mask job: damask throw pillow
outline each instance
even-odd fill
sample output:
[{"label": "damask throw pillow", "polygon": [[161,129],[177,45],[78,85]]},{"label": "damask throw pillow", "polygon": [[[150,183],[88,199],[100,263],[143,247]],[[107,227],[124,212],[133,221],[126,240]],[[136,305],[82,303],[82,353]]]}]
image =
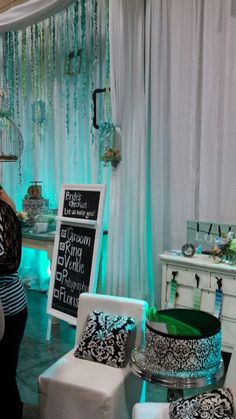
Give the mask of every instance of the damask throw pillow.
[{"label": "damask throw pillow", "polygon": [[113,315],[106,313],[97,311],[93,311],[88,317],[86,326],[74,355],[75,357],[98,362],[117,368],[125,366],[126,356],[126,345],[128,336],[135,326],[135,321],[132,317],[117,315]]},{"label": "damask throw pillow", "polygon": [[169,410],[169,415],[170,419],[210,419],[226,419],[233,418],[233,396],[229,388],[220,388],[195,396],[191,397],[187,399],[180,399],[174,402],[170,403]]}]

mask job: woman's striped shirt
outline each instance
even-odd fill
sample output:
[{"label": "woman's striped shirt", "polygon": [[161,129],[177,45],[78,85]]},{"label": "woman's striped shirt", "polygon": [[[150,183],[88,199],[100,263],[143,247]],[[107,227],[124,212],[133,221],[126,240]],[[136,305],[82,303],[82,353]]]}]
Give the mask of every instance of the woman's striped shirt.
[{"label": "woman's striped shirt", "polygon": [[17,273],[17,270],[20,264],[21,258],[21,245],[22,240],[20,223],[15,213],[9,205],[0,200],[0,296],[5,316],[16,314],[26,307],[27,303],[25,291]]}]

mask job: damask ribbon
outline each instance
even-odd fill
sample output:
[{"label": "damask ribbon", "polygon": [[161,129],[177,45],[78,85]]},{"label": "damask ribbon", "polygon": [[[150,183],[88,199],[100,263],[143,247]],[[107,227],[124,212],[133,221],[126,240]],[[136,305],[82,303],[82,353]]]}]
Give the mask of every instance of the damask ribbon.
[{"label": "damask ribbon", "polygon": [[220,278],[216,278],[217,280],[218,289],[215,290],[215,295],[214,312],[214,316],[218,318],[222,317],[221,316],[222,309],[223,297],[223,293],[221,287],[222,289],[222,279]]},{"label": "damask ribbon", "polygon": [[193,308],[197,310],[200,310],[201,302],[201,289],[199,287],[200,278],[196,273],[195,277],[197,284],[197,285],[194,289],[194,291]]},{"label": "damask ribbon", "polygon": [[196,310],[200,310],[201,302],[201,289],[199,288],[194,288],[194,295],[193,308]]},{"label": "damask ribbon", "polygon": [[175,275],[173,275],[173,277],[170,283],[170,290],[169,299],[166,306],[167,310],[169,308],[174,308],[175,304],[176,291],[177,287],[177,281],[175,279]]}]

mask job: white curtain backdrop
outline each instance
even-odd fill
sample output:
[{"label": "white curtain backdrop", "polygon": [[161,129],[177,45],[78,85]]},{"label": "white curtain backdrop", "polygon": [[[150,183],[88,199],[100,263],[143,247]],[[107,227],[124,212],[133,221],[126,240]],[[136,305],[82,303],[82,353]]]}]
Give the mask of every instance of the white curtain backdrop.
[{"label": "white curtain backdrop", "polygon": [[[112,172],[107,269],[103,292],[145,298],[151,303],[160,303],[161,293],[161,269],[158,254],[170,248],[179,248],[186,242],[186,224],[188,219],[236,224],[235,210],[236,148],[235,144],[236,130],[235,113],[236,103],[236,0],[110,0],[110,27],[111,85],[113,121],[117,126],[115,134],[121,138],[122,161]],[[65,93],[59,94],[63,71],[62,65],[54,87],[55,104],[53,118],[58,120],[55,131],[51,130],[52,118],[47,121],[45,140],[34,149],[30,147],[30,133],[24,137],[25,149],[22,161],[23,184],[17,187],[18,170],[9,163],[1,178],[8,191],[21,202],[30,180],[38,179],[43,181],[45,196],[51,196],[63,182],[109,182],[110,169],[104,171],[99,162],[98,141],[90,142],[91,108],[79,126],[73,123],[70,139],[67,135],[60,114],[65,116]],[[97,66],[92,81],[95,87],[103,87],[105,70]],[[104,40],[103,2],[98,1],[99,32]],[[31,97],[28,104],[22,109],[22,128],[26,126],[28,117],[31,113]],[[71,121],[82,113],[80,107],[77,112],[70,112]],[[84,51],[90,57],[91,42],[87,41]],[[86,2],[88,13],[91,6],[95,7],[95,2]],[[73,133],[75,129],[79,134],[75,143]],[[57,58],[60,62],[61,51],[60,47],[57,51]],[[39,4],[40,0],[31,0],[29,4]],[[106,50],[101,42],[101,54]],[[0,61],[0,75],[4,63]],[[48,5],[61,2],[43,2]],[[60,37],[60,31],[55,35]]]},{"label": "white curtain backdrop", "polygon": [[[82,34],[80,23],[78,25],[78,48],[82,49],[83,58],[80,67],[80,73],[75,77],[69,77],[65,75],[65,58],[69,51],[73,51],[75,47],[73,15],[74,4],[64,11],[58,13],[53,17],[55,24],[55,36],[54,47],[52,51],[52,33],[49,28],[52,23],[49,18],[37,24],[37,30],[43,32],[37,50],[34,46],[31,38],[35,39],[36,25],[30,26],[17,32],[17,41],[18,45],[17,54],[13,54],[13,88],[15,96],[18,91],[19,112],[15,111],[14,119],[20,127],[24,141],[24,148],[21,161],[22,181],[19,185],[19,170],[18,163],[3,163],[0,168],[1,172],[0,179],[6,189],[16,202],[17,209],[21,211],[22,201],[32,180],[42,181],[43,197],[49,199],[50,206],[56,208],[63,183],[106,183],[109,189],[110,168],[104,168],[100,158],[98,131],[92,128],[92,118],[93,114],[92,97],[93,89],[102,88],[107,84],[106,63],[106,24],[107,4],[106,0],[99,1],[97,9],[97,27],[96,40],[94,34],[95,30],[92,25],[95,2],[85,0],[85,35]],[[39,126],[41,133],[35,132],[35,125],[32,120],[32,103],[38,98],[45,102],[45,119]],[[0,86],[4,86],[4,66],[11,61],[11,56],[4,60],[3,45],[6,39],[6,35],[1,33],[0,42]],[[49,72],[55,66],[55,75],[54,80],[50,81],[51,76]],[[48,60],[55,53],[55,65]],[[39,81],[39,94],[36,88],[37,78]],[[66,19],[70,30],[66,33]],[[44,59],[37,63],[43,53]],[[79,9],[79,23],[81,18],[81,10]],[[106,205],[106,220],[108,209]],[[22,51],[25,46],[26,54]],[[25,35],[25,44],[22,40]],[[6,54],[9,48],[5,47]],[[97,56],[95,57],[95,47]]]},{"label": "white curtain backdrop", "polygon": [[151,143],[151,192],[153,231],[154,269],[158,292],[156,298],[160,304],[161,274],[161,266],[159,262],[159,254],[166,250],[173,248],[179,249],[186,241],[186,224],[188,219],[194,219],[198,216],[199,204],[199,163],[201,124],[201,65],[202,3],[197,1],[147,1],[146,26],[146,96],[148,131],[147,135]]},{"label": "white curtain backdrop", "polygon": [[111,86],[113,121],[120,126],[121,140],[122,160],[112,177],[112,187],[110,199],[110,216],[108,242],[109,255],[108,259],[106,291],[111,294],[132,296],[138,298],[146,298],[153,301],[154,293],[154,286],[152,272],[152,259],[149,188],[150,182],[150,175],[148,167],[148,144],[145,139],[144,67],[144,1],[110,0]]},{"label": "white curtain backdrop", "polygon": [[[236,223],[235,208],[236,148],[235,144],[236,126],[234,111],[236,107],[236,36],[235,2],[230,0],[163,0],[131,1],[115,0],[110,2],[110,35],[112,63],[111,67],[113,100],[113,109],[122,127],[122,148],[123,160],[112,179],[113,200],[111,204],[108,264],[108,289],[121,294],[146,297],[151,303],[154,299],[159,305],[161,296],[161,269],[158,254],[173,247],[179,249],[186,241],[186,224],[188,219],[226,223]],[[155,296],[154,291],[152,273],[155,279]],[[145,60],[142,54],[145,50]]]},{"label": "white curtain backdrop", "polygon": [[[105,183],[107,188],[104,222],[105,228],[107,228],[111,166],[104,167],[100,157],[100,132],[92,127],[93,109],[92,95],[95,88],[103,88],[109,85],[109,45],[108,0],[84,0],[72,4],[66,9],[25,29],[0,34],[0,86],[6,87],[9,100],[13,96],[11,111],[12,118],[22,132],[24,147],[21,160],[16,163],[0,163],[0,182],[15,202],[18,211],[23,209],[23,200],[32,181],[42,181],[42,197],[49,200],[49,209],[57,209],[62,183],[89,184]],[[30,257],[29,252],[24,250],[21,267],[23,276],[33,275],[39,277],[40,287],[48,281],[47,265],[42,263],[35,250]],[[78,49],[82,52],[79,70],[70,75],[68,71],[68,53],[76,53]],[[110,113],[110,96],[105,100],[103,95],[99,96],[97,114],[97,123],[104,119],[104,107]],[[44,104],[45,114],[40,123],[36,123],[32,106],[40,100]],[[74,69],[72,63],[70,70]]]}]

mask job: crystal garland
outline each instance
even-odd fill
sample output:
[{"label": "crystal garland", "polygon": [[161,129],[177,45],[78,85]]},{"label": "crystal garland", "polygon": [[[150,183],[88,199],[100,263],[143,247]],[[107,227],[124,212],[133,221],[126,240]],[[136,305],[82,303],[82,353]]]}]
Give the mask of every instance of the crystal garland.
[{"label": "crystal garland", "polygon": [[[95,17],[92,19],[91,26],[92,37],[91,38],[91,48],[93,51],[92,72],[90,87],[91,87],[91,93],[90,91],[91,98],[95,87],[95,77],[97,69],[98,61],[98,18],[97,13],[98,7],[97,2],[96,0],[92,3],[93,7],[91,11],[91,16]],[[92,142],[93,144],[95,135],[93,126],[91,125],[90,133]],[[91,115],[93,114],[94,110],[93,105],[93,101],[91,101]]]},{"label": "crystal garland", "polygon": [[79,100],[81,104],[82,113],[82,117],[85,118],[87,114],[87,94],[88,82],[87,61],[87,54],[86,33],[87,28],[86,23],[86,2],[87,1],[83,0],[81,2],[81,11],[80,9],[81,15],[80,23],[81,27],[81,47],[82,51],[81,64],[81,71],[80,96]]},{"label": "crystal garland", "polygon": [[[91,98],[93,91],[104,78],[101,85],[109,87],[109,0],[104,0],[100,3],[96,0],[77,0],[69,7],[56,15],[30,27],[14,33],[10,32],[6,33],[3,49],[4,84],[9,87],[9,109],[12,117],[15,116],[18,127],[23,116],[26,111],[26,119],[23,128],[28,130],[30,122],[27,118],[27,111],[31,110],[31,121],[32,145],[34,149],[37,143],[42,144],[45,140],[46,130],[43,122],[44,116],[47,120],[47,131],[54,128],[54,92],[56,77],[56,67],[60,78],[57,82],[60,87],[58,91],[62,106],[65,110],[64,121],[67,142],[73,141],[74,157],[74,165],[78,165],[77,145],[82,143],[78,136],[83,137],[89,127],[91,140],[93,141],[94,133],[91,122],[91,116],[93,111]],[[74,53],[72,77],[66,75],[68,69],[69,61],[65,61],[65,65],[61,66],[60,59],[70,52]],[[109,122],[111,112],[110,95],[106,94],[104,104],[104,111],[105,122]],[[100,61],[102,57],[102,71]],[[55,53],[58,47],[58,54]]]},{"label": "crystal garland", "polygon": [[[78,41],[78,2],[75,2],[73,12],[74,12],[73,23],[73,48],[75,56],[76,58],[76,54],[78,54],[78,50],[79,46]],[[73,99],[74,105],[74,111],[78,110],[78,79],[77,66],[77,62],[75,58],[74,63],[74,69],[73,67],[74,75],[73,81],[74,83],[74,95]]]},{"label": "crystal garland", "polygon": [[[66,12],[59,14],[59,19],[58,23],[60,27],[59,40],[61,54],[64,58],[65,56],[65,35],[66,17]],[[65,108],[66,100],[66,94],[65,90],[66,86],[65,87],[66,82],[64,79],[66,69],[65,67],[65,63],[61,66],[60,71],[60,82],[61,86],[60,93],[60,103],[64,105],[63,109]],[[67,134],[66,120],[65,123],[66,132]]]},{"label": "crystal garland", "polygon": [[24,102],[26,102],[27,96],[27,46],[26,35],[26,31],[25,28],[22,32],[21,37],[21,57],[22,79],[21,85],[22,95]]},{"label": "crystal garland", "polygon": [[[34,30],[33,26],[31,26],[30,31],[31,48],[30,49],[30,56],[31,82],[31,96],[32,94],[31,101],[34,102],[35,100],[35,92],[34,88],[35,82],[35,76],[34,57]],[[32,133],[32,144],[33,150],[35,147],[36,135],[35,130],[35,126],[32,119],[31,118],[31,122],[32,128],[31,127]]]},{"label": "crystal garland", "polygon": [[73,95],[74,115],[74,130],[73,134],[74,142],[74,166],[76,169],[76,167],[78,163],[77,152],[77,148],[76,146],[77,142],[78,120],[77,116],[78,106],[78,85],[79,69],[79,65],[78,61],[80,60],[79,54],[78,23],[78,2],[75,2],[73,10],[74,15],[73,18],[73,42],[74,58],[75,56],[73,70],[74,74],[73,79],[73,87],[74,91]]},{"label": "crystal garland", "polygon": [[39,24],[34,25],[33,45],[34,57],[33,61],[34,71],[34,76],[32,88],[32,106],[31,104],[32,119],[33,127],[32,125],[33,137],[33,145],[35,146],[39,139],[40,144],[43,142],[42,123],[42,112],[40,107],[42,102],[40,99],[41,97],[40,69],[40,37]]},{"label": "crystal garland", "polygon": [[[69,82],[69,78],[67,75],[66,80],[66,127],[67,141],[69,141],[70,127],[70,121],[69,117],[70,113],[70,95]],[[69,23],[68,8],[66,11],[65,30],[65,37],[66,45],[69,45]],[[70,73],[69,72],[69,61],[67,58],[66,63],[66,74]]]},{"label": "crystal garland", "polygon": [[49,27],[48,42],[48,97],[47,97],[49,112],[49,118],[52,118],[53,109],[54,101],[54,89],[55,71],[56,65],[55,60],[56,56],[55,49],[55,16],[49,18],[49,24],[48,29]]},{"label": "crystal garland", "polygon": [[[16,117],[16,124],[20,132],[21,132],[20,113],[19,92],[19,56],[18,52],[19,52],[18,32],[14,32],[14,57],[15,77],[15,82],[14,80],[15,88],[15,97]],[[18,174],[19,184],[22,184],[22,168],[21,155],[23,150],[22,149],[21,144],[19,144],[20,150],[19,149],[18,168]]]},{"label": "crystal garland", "polygon": [[14,118],[14,56],[13,37],[13,33],[8,31],[7,35],[6,46],[6,85],[8,89],[8,98],[9,110],[11,118]]}]

